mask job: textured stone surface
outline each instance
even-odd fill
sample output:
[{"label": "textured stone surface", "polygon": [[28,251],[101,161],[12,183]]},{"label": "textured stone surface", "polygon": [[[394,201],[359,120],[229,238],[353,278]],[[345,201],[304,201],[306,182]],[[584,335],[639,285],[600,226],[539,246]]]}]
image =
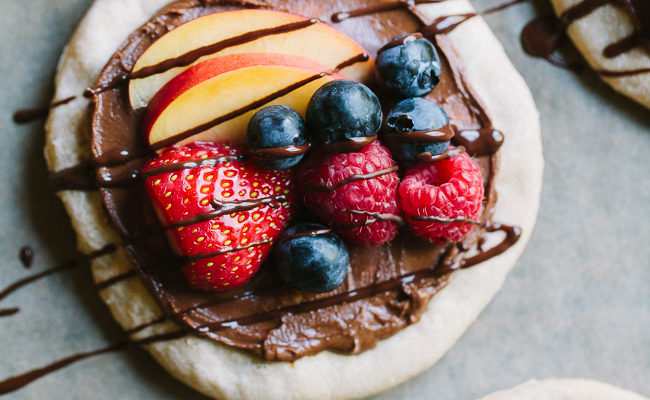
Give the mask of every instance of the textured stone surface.
[{"label": "textured stone surface", "polygon": [[[614,92],[591,73],[576,75],[524,55],[519,45],[519,31],[533,15],[551,11],[535,4],[523,4],[486,18],[530,86],[541,113],[546,162],[542,207],[535,233],[525,253],[502,290],[454,348],[438,364],[420,376],[380,396],[376,399],[473,399],[497,389],[509,387],[533,377],[577,376],[601,380],[650,395],[650,260],[650,158],[650,113]],[[0,82],[0,167],[2,179],[0,225],[0,286],[73,258],[75,243],[61,203],[46,189],[42,144],[42,123],[14,126],[10,116],[16,108],[47,102],[52,90],[52,79],[58,56],[90,0],[32,0],[26,8],[24,0],[0,1],[0,73],[3,78]],[[0,379],[34,368],[75,352],[93,349],[120,338],[120,332],[92,287],[88,268],[82,267],[33,284],[0,302],[0,307],[21,306],[22,312],[0,320]],[[137,398],[196,399],[204,398],[172,379],[144,351],[132,349],[79,362],[6,397],[13,399],[94,399]],[[36,256],[31,272],[25,272],[18,259],[19,248],[26,243],[35,248]],[[480,8],[496,4],[499,0],[476,0],[475,5]]]}]

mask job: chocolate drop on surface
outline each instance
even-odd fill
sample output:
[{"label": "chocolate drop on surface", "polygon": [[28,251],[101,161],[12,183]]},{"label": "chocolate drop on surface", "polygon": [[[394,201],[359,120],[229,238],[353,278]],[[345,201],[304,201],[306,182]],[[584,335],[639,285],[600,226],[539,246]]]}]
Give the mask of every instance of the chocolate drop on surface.
[{"label": "chocolate drop on surface", "polygon": [[33,249],[29,246],[23,246],[20,250],[19,254],[19,258],[25,268],[30,268],[32,265],[34,257],[34,253]]}]

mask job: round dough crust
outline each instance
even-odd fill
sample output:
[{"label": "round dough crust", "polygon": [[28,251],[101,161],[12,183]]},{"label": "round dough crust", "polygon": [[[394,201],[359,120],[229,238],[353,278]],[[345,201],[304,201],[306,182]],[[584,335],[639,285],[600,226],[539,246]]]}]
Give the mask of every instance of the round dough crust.
[{"label": "round dough crust", "polygon": [[511,389],[496,392],[479,400],[518,400],[522,399],[533,400],[647,400],[649,399],[636,393],[618,388],[614,386],[597,381],[584,379],[551,379],[541,381],[533,380],[526,382]]},{"label": "round dough crust", "polygon": [[[605,57],[602,52],[605,47],[629,35],[634,29],[633,23],[629,15],[612,5],[608,4],[599,8],[587,16],[577,20],[568,27],[568,34],[575,45],[592,68],[616,71],[650,68],[650,54],[643,49],[638,48],[610,59]],[[650,72],[641,74],[621,77],[600,77],[617,91],[650,109]],[[567,9],[579,3],[584,0],[550,0],[558,17]]]},{"label": "round dough crust", "polygon": [[[501,255],[470,269],[456,272],[447,287],[434,297],[419,322],[378,343],[376,347],[358,355],[344,355],[326,351],[293,362],[267,362],[222,344],[191,335],[171,341],[158,342],[145,346],[154,358],[176,378],[208,396],[224,399],[343,399],[364,397],[387,389],[403,382],[433,365],[457,340],[494,296],[523,250],[531,234],[537,215],[542,182],[543,163],[539,117],[528,87],[507,58],[500,44],[482,19],[475,18],[461,26],[449,35],[466,69],[468,80],[486,106],[496,126],[503,131],[506,138],[501,153],[501,167],[495,183],[499,193],[495,221],[522,226],[523,235],[517,244]],[[166,4],[169,0],[96,0],[72,37],[61,58],[56,79],[55,99],[82,93],[85,87],[93,85],[106,62],[123,40]],[[79,97],[74,101],[51,112],[46,125],[47,135],[45,153],[50,171],[56,171],[89,159],[87,99]],[[110,243],[119,243],[119,238],[112,228],[103,210],[101,197],[98,192],[64,191],[58,193],[63,201],[77,233],[79,250],[86,253]],[[162,315],[159,306],[136,277],[113,285],[99,292],[114,317],[125,330],[153,320]],[[114,253],[95,259],[92,264],[94,279],[99,282],[128,271],[134,267],[122,248]],[[473,7],[465,0],[455,0],[439,4],[419,5],[420,10],[433,18],[445,14],[471,11]],[[172,321],[150,326],[132,337],[136,339],[177,329]]]}]

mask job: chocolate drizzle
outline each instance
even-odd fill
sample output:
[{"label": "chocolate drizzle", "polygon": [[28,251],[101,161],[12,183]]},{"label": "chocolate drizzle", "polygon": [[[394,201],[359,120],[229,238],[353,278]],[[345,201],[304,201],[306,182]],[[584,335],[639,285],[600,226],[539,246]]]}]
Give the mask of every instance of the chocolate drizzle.
[{"label": "chocolate drizzle", "polygon": [[423,38],[422,34],[418,32],[406,35],[396,38],[392,40],[388,43],[378,50],[377,55],[378,55],[387,50],[416,40]]},{"label": "chocolate drizzle", "polygon": [[158,342],[179,339],[188,334],[183,331],[178,331],[169,333],[151,336],[143,339],[131,341],[125,340],[96,350],[75,354],[64,358],[45,366],[6,379],[0,382],[0,395],[9,393],[24,387],[36,380],[48,374],[56,371],[76,362],[92,357],[111,352],[120,351],[126,349],[130,344],[143,345],[147,345]]},{"label": "chocolate drizzle", "polygon": [[71,101],[75,100],[77,96],[71,96],[60,100],[54,101],[50,104],[46,106],[36,108],[28,109],[22,109],[17,111],[13,114],[13,118],[14,122],[18,124],[27,123],[33,121],[37,119],[46,117],[50,110],[52,109],[71,102]]},{"label": "chocolate drizzle", "polygon": [[264,240],[256,242],[252,242],[248,244],[224,249],[217,251],[209,253],[204,253],[193,255],[186,258],[190,261],[195,261],[203,259],[215,257],[220,255],[238,251],[243,250],[254,247],[270,244],[273,242],[273,239],[269,238]]},{"label": "chocolate drizzle", "polygon": [[214,209],[214,210],[203,213],[177,221],[169,226],[175,228],[188,226],[213,219],[223,215],[245,211],[260,207],[267,205],[271,207],[278,207],[277,203],[282,203],[287,201],[287,196],[282,194],[269,197],[247,200],[224,202],[213,198],[210,203]]},{"label": "chocolate drizzle", "polygon": [[297,233],[290,235],[286,236],[282,236],[281,240],[283,241],[290,240],[302,237],[315,236],[328,234],[332,232],[331,229],[327,228],[324,228],[320,229],[314,229],[303,232]]},{"label": "chocolate drizzle", "polygon": [[[2,300],[17,290],[29,284],[52,274],[72,269],[78,267],[82,262],[94,259],[113,252],[116,250],[116,246],[112,244],[107,245],[107,246],[71,261],[65,263],[59,266],[54,267],[21,279],[5,287],[0,293],[0,302]],[[6,314],[1,316],[12,315],[10,314]]]},{"label": "chocolate drizzle", "polygon": [[422,4],[430,4],[443,2],[447,0],[404,0],[402,1],[398,1],[381,3],[371,6],[345,11],[334,13],[331,17],[332,22],[338,23],[350,18],[364,16],[372,14],[402,9],[407,9],[412,6]]},{"label": "chocolate drizzle", "polygon": [[321,22],[313,18],[278,26],[251,31],[244,34],[223,40],[219,42],[201,47],[184,54],[178,57],[168,59],[154,65],[144,67],[130,73],[128,79],[136,79],[143,78],[162,73],[176,67],[188,66],[204,56],[216,53],[228,48],[240,45],[257,40],[264,37],[296,31]]},{"label": "chocolate drizzle", "polygon": [[[248,316],[207,323],[197,328],[200,331],[216,332],[225,329],[231,329],[254,324],[269,320],[280,320],[284,315],[304,313],[367,298],[382,292],[391,291],[404,288],[412,283],[432,278],[439,278],[449,274],[455,270],[468,268],[501,254],[516,243],[522,234],[519,228],[500,224],[493,224],[486,227],[487,232],[502,232],[506,234],[503,240],[495,246],[487,250],[478,250],[477,254],[467,259],[450,257],[441,257],[437,266],[404,274],[394,278],[350,291],[286,307],[279,308]],[[451,249],[458,245],[452,244],[447,246],[447,254],[451,253]]]},{"label": "chocolate drizzle", "polygon": [[333,185],[327,185],[323,184],[317,185],[308,185],[305,189],[306,192],[310,192],[333,193],[336,189],[353,182],[363,180],[372,179],[384,175],[397,171],[399,167],[395,165],[395,166],[380,170],[364,174],[354,174],[344,179]]},{"label": "chocolate drizzle", "polygon": [[276,159],[283,158],[300,155],[306,153],[310,149],[311,145],[308,143],[300,145],[293,145],[280,147],[268,148],[252,149],[249,151],[253,157],[261,159]]},{"label": "chocolate drizzle", "polygon": [[417,154],[416,159],[417,163],[432,163],[440,161],[457,155],[462,153],[466,151],[463,146],[459,146],[454,148],[449,148],[442,153],[434,156],[429,152],[424,152]]},{"label": "chocolate drizzle", "polygon": [[470,219],[461,217],[451,218],[431,216],[424,216],[416,215],[411,217],[412,221],[423,222],[431,222],[443,224],[448,225],[454,223],[462,223],[467,224],[480,225],[480,222],[475,220]]},{"label": "chocolate drizzle", "polygon": [[181,162],[165,164],[160,166],[148,169],[142,171],[143,178],[148,178],[156,175],[163,174],[189,169],[207,167],[214,167],[217,165],[228,162],[245,160],[246,156],[242,154],[230,154],[232,155],[227,155],[196,160],[190,160]]},{"label": "chocolate drizzle", "polygon": [[398,215],[386,213],[382,213],[369,211],[345,209],[340,211],[355,215],[368,216],[369,218],[349,224],[342,225],[341,228],[344,229],[349,230],[373,224],[377,222],[390,222],[398,226],[403,226],[405,223],[404,219]]}]

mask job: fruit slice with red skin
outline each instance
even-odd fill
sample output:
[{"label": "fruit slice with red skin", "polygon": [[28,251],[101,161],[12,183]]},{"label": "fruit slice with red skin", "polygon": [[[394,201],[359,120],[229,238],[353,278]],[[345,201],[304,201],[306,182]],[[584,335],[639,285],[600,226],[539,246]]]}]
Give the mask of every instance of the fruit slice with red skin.
[{"label": "fruit slice with red skin", "polygon": [[[190,286],[197,289],[218,291],[232,289],[242,285],[251,278],[270,251],[272,243],[281,233],[289,222],[293,203],[291,172],[266,170],[247,161],[237,160],[231,161],[223,160],[212,167],[208,165],[169,171],[170,165],[190,161],[209,163],[211,159],[226,155],[244,154],[244,150],[230,145],[197,142],[184,147],[170,147],[159,156],[149,162],[142,170],[147,191],[163,225],[168,227],[167,236],[174,251],[180,256],[185,257],[183,272]],[[187,220],[216,211],[213,200],[229,205],[258,201],[259,206],[226,212],[208,219]],[[154,168],[168,168],[149,176]]]},{"label": "fruit slice with red skin", "polygon": [[[324,65],[331,69],[365,50],[350,38],[334,28],[322,22],[312,23],[305,17],[280,11],[253,9],[245,9],[210,14],[192,20],[165,34],[152,44],[139,58],[133,68],[133,74],[145,72],[147,68],[181,56],[191,64],[173,68],[165,72],[131,80],[129,84],[129,95],[131,104],[134,109],[144,107],[159,89],[176,76],[193,65],[214,57],[232,54],[264,52],[286,54],[311,59]],[[370,60],[345,68],[344,73],[351,79],[364,82],[372,80],[374,72],[374,61]],[[187,55],[203,47],[222,43],[229,40],[232,46],[224,47],[217,52],[195,59]],[[258,31],[282,27],[282,33],[264,35]],[[298,28],[286,27],[292,25]]]},{"label": "fruit slice with red skin", "polygon": [[[237,54],[214,58],[191,67],[170,81],[154,96],[146,110],[143,127],[146,142],[150,145],[162,147],[183,136],[182,144],[197,140],[241,144],[245,142],[245,135],[248,122],[256,110],[266,105],[277,104],[286,105],[295,109],[304,116],[307,104],[313,93],[324,83],[334,79],[346,78],[339,73],[318,77],[319,74],[330,69],[326,66],[308,59],[282,54],[268,53]],[[268,96],[273,95],[292,85],[313,77],[317,78],[273,100],[231,118],[232,114]],[[224,120],[215,126],[213,121]]]},{"label": "fruit slice with red skin", "polygon": [[[473,228],[474,224],[454,221],[475,221],[479,218],[484,192],[483,182],[479,165],[466,153],[462,153],[434,163],[420,165],[413,168],[406,173],[399,187],[399,192],[402,209],[406,218],[415,234],[427,240],[434,242],[440,242],[446,240],[456,242],[461,241]],[[423,221],[418,221],[418,217],[433,217],[439,220]]]}]

